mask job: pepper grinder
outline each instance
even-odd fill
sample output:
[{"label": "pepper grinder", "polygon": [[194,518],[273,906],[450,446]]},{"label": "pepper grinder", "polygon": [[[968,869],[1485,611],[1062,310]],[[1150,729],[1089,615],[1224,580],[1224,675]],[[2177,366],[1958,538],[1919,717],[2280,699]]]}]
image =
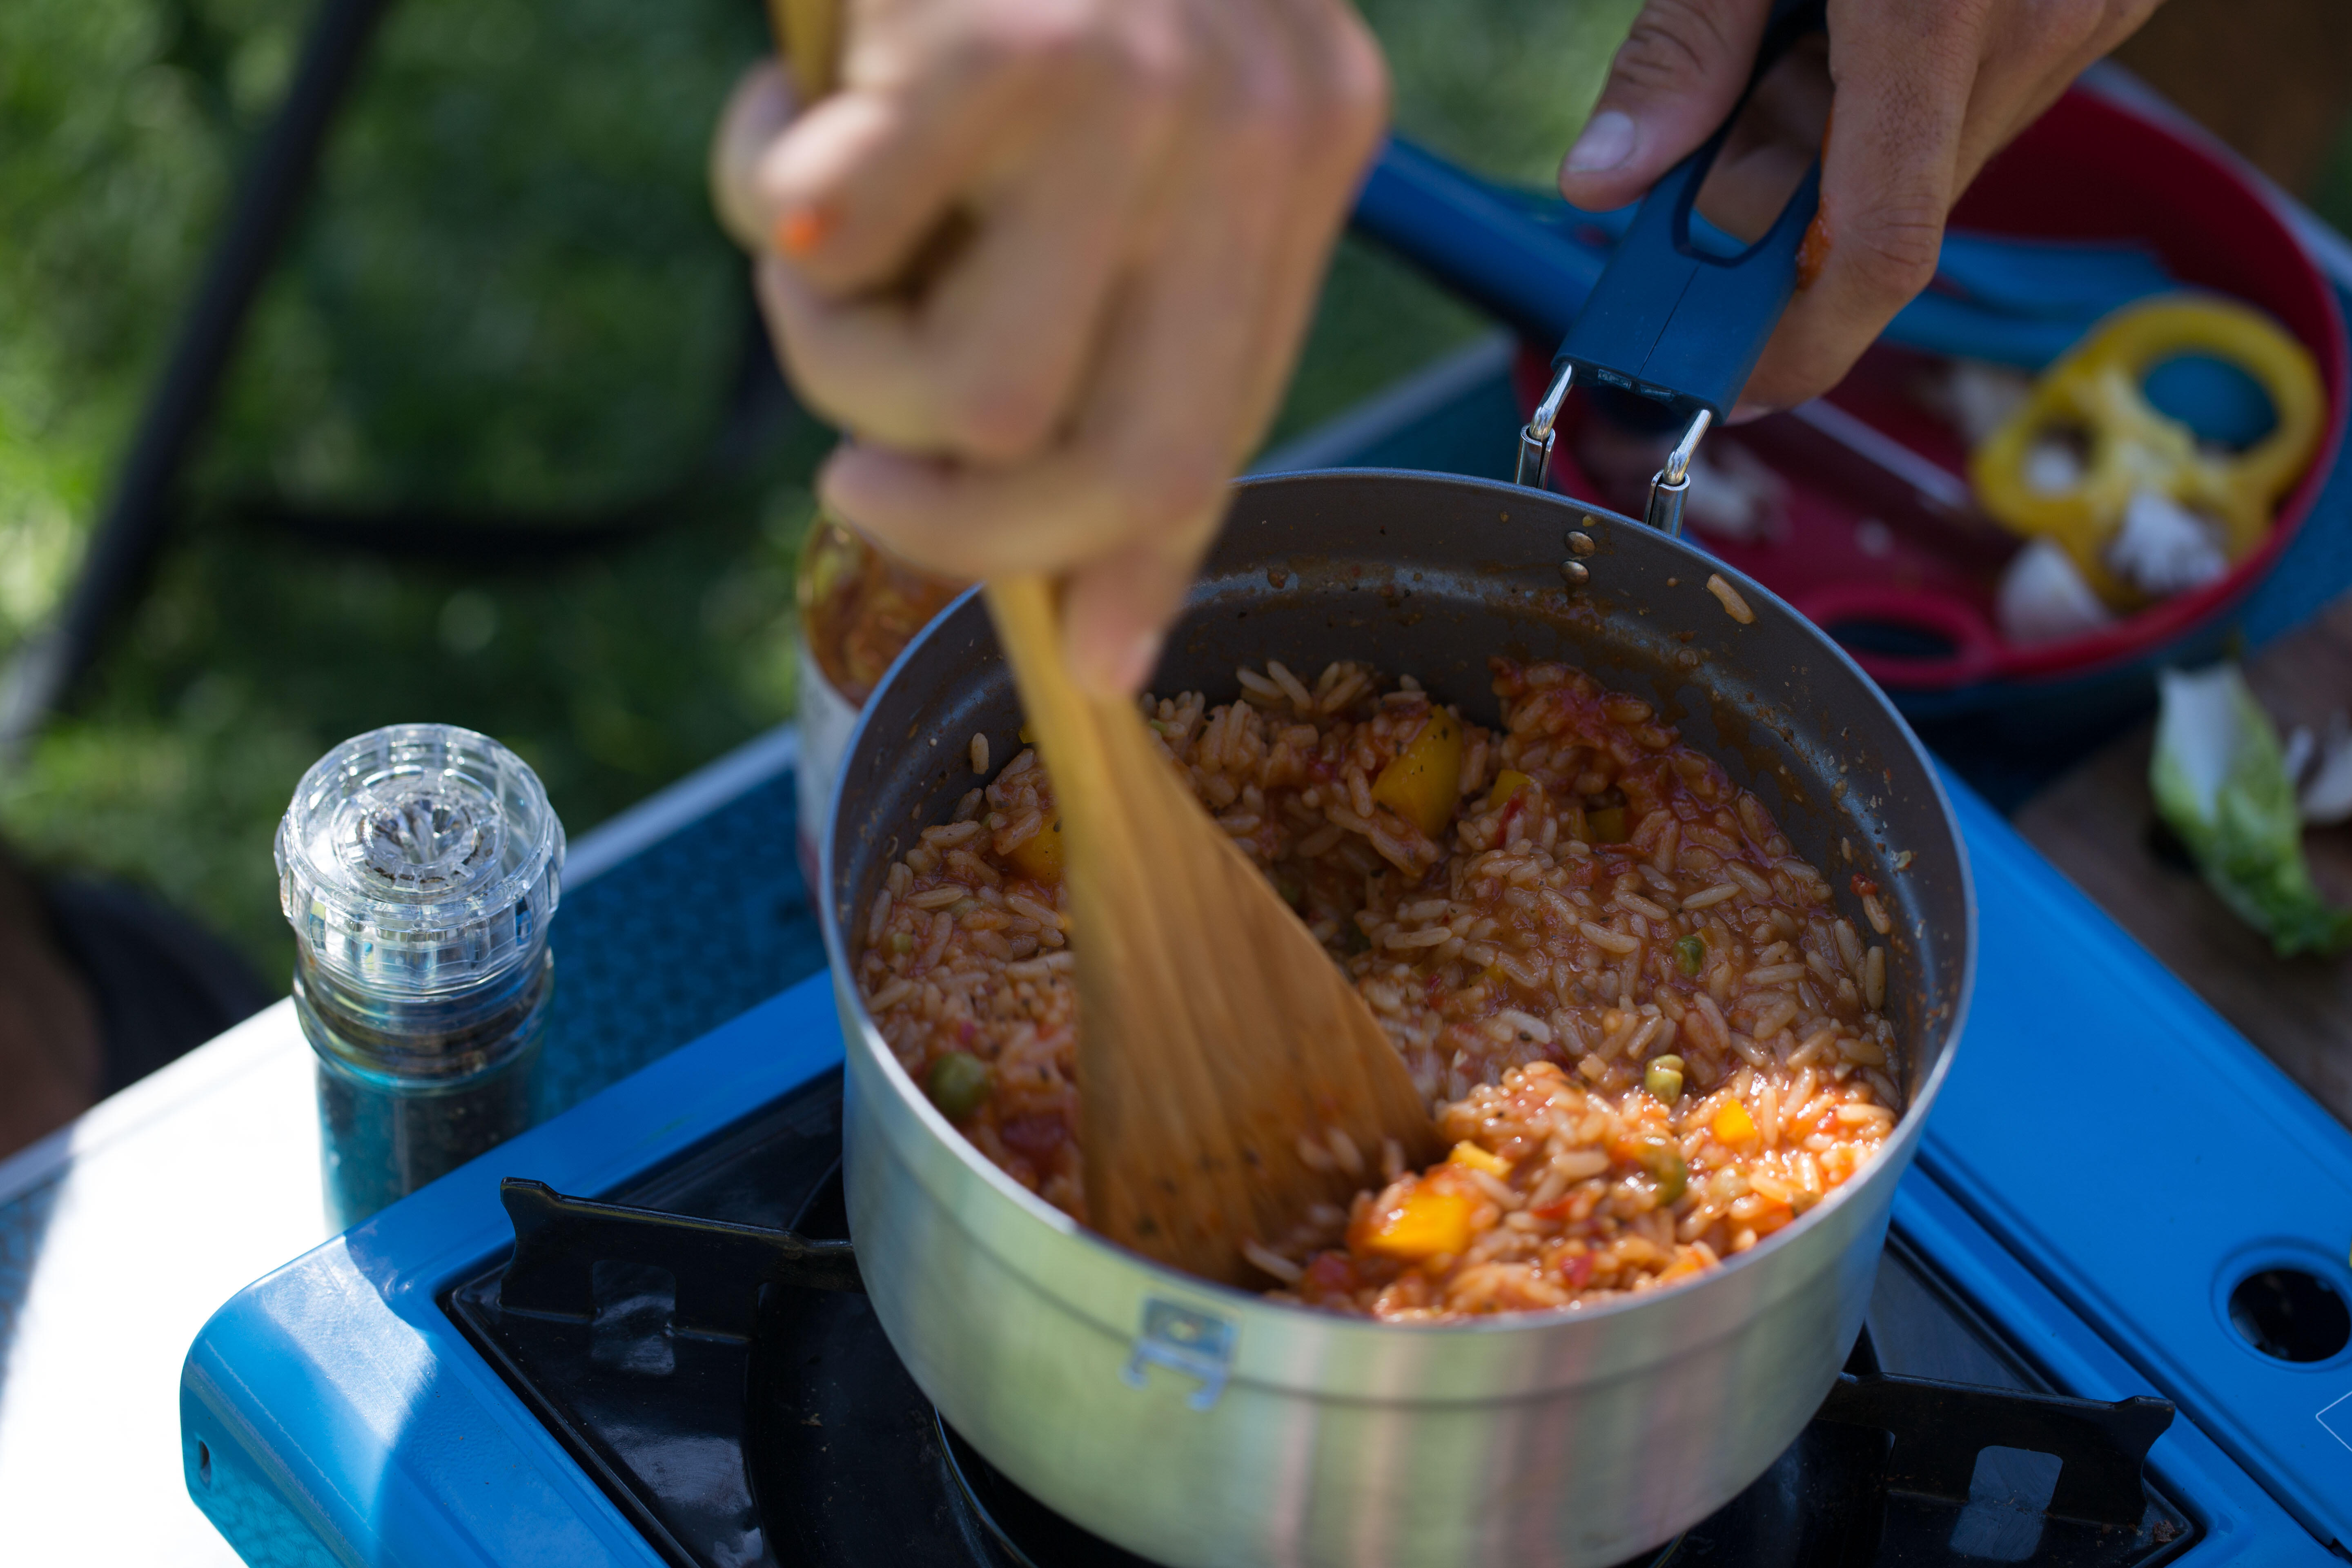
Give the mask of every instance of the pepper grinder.
[{"label": "pepper grinder", "polygon": [[491,738],[455,726],[404,723],[375,730],[341,743],[303,774],[274,847],[282,910],[297,937],[292,994],[302,1029],[316,1054],[325,1205],[335,1229],[346,1228],[528,1127],[554,977],[548,927],[559,903],[565,838],[536,773],[514,752]]}]

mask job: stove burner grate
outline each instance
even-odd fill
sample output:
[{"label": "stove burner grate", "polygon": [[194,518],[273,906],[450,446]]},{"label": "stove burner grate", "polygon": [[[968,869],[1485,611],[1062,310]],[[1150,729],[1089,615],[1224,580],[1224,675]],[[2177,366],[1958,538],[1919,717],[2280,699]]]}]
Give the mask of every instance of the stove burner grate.
[{"label": "stove burner grate", "polygon": [[[604,1204],[563,1197],[535,1181],[503,1184],[518,1241],[512,1258],[447,1292],[444,1309],[675,1568],[885,1563],[1007,1568],[1150,1568],[1052,1511],[997,1471],[939,1416],[903,1369],[858,1285],[838,1183],[840,1082],[835,1076],[786,1097]],[[2036,1393],[1882,1374],[1867,1332],[1816,1418],[1763,1477],[1716,1515],[1626,1568],[1843,1568],[1995,1562],[2055,1568],[2154,1568],[2194,1539],[2187,1518],[2142,1478],[2146,1453],[2173,1415],[2160,1399],[2105,1405]],[[1953,1313],[1956,1332],[1990,1335]]]}]

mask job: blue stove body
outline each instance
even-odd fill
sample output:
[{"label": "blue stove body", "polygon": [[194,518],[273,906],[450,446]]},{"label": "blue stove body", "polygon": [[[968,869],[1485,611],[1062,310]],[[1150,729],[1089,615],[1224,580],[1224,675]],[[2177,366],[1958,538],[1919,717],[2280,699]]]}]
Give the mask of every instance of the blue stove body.
[{"label": "blue stove body", "polygon": [[[2147,1475],[2197,1526],[2182,1563],[2327,1563],[2352,1549],[2352,1348],[2307,1363],[2273,1359],[2232,1328],[2228,1298],[2248,1275],[2283,1267],[2313,1275],[2352,1301],[2352,1137],[2088,901],[1963,784],[1948,779],[1969,850],[1982,911],[1979,987],[1957,1064],[1894,1210],[1894,1233],[2056,1391],[2106,1401],[2151,1393],[2176,1402],[2179,1415],[2151,1452]],[[250,1563],[656,1565],[663,1560],[454,1324],[439,1301],[444,1290],[496,1261],[512,1244],[498,1180],[520,1173],[582,1195],[610,1192],[839,1064],[843,1049],[827,979],[815,975],[259,1281],[221,1309],[188,1353],[182,1385],[184,1454],[190,1493]]]}]

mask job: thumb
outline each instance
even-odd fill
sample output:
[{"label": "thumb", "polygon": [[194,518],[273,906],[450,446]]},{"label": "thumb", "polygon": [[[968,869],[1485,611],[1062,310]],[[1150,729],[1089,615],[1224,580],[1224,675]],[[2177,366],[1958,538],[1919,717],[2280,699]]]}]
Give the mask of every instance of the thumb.
[{"label": "thumb", "polygon": [[1770,0],[1647,0],[1612,62],[1611,73],[1585,128],[1562,162],[1558,185],[1569,202],[1590,210],[1608,210],[1636,200],[1662,174],[1702,143],[1727,118],[1750,74],[1763,34]]},{"label": "thumb", "polygon": [[732,89],[713,136],[709,156],[709,180],[714,210],[723,227],[746,250],[756,255],[770,244],[771,236],[757,186],[757,169],[769,146],[792,121],[796,109],[791,86],[777,61],[768,58],[749,68]]}]

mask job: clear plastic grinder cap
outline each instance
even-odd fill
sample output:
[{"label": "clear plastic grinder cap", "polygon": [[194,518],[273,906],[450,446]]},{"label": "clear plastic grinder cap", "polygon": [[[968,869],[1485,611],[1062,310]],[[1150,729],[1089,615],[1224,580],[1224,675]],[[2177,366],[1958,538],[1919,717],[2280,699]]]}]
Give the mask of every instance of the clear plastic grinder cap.
[{"label": "clear plastic grinder cap", "polygon": [[278,831],[275,851],[283,911],[312,961],[352,984],[405,995],[445,995],[496,978],[537,957],[559,900],[565,837],[535,772],[508,747],[476,731],[447,725],[409,724],[384,727],[343,742],[304,773]]}]

